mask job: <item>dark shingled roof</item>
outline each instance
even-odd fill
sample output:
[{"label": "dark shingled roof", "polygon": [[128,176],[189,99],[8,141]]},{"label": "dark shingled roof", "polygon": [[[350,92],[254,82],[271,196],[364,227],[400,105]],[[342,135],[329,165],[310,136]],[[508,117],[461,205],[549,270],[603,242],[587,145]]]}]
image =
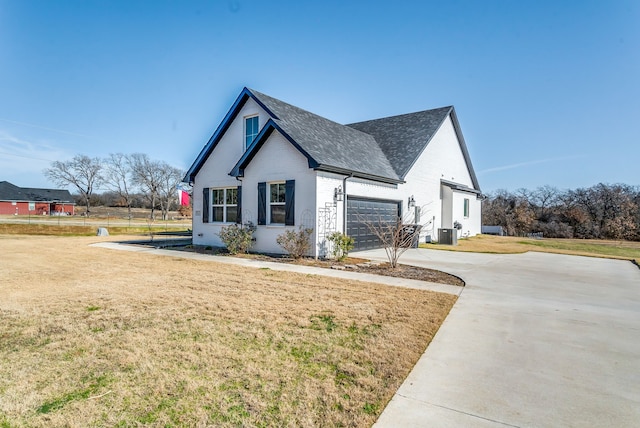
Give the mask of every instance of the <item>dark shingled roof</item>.
[{"label": "dark shingled roof", "polygon": [[480,190],[454,110],[452,106],[351,124],[342,125],[254,90],[244,88],[220,125],[191,166],[184,180],[192,181],[206,160],[210,155],[248,98],[252,98],[271,116],[252,145],[233,168],[229,175],[240,176],[274,129],[279,131],[307,158],[311,168],[393,183],[403,182],[406,175],[447,117],[451,116],[475,189]]},{"label": "dark shingled roof", "polygon": [[451,111],[452,106],[440,108],[361,122],[345,125],[373,136],[399,177],[403,179]]},{"label": "dark shingled roof", "polygon": [[324,166],[374,175],[395,180],[400,179],[383,151],[373,137],[356,129],[348,127],[271,97],[250,88],[251,93],[276,116],[273,121],[296,142],[302,149],[320,165],[320,169]]},{"label": "dark shingled roof", "polygon": [[0,200],[5,201],[20,201],[43,202],[58,202],[73,203],[74,201],[68,190],[31,188],[21,188],[6,181],[0,181]]}]

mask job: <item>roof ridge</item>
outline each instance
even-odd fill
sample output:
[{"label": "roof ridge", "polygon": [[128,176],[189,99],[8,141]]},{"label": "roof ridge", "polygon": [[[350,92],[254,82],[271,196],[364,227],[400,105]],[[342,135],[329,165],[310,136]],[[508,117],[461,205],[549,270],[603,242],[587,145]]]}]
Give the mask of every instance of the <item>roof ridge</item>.
[{"label": "roof ridge", "polygon": [[[393,180],[397,180],[398,176],[391,162],[374,136],[368,133],[333,120],[255,90],[247,88],[260,102],[264,104],[279,117],[273,121],[281,127],[281,131],[286,132],[292,139],[300,142],[300,146],[305,147],[305,152],[309,155],[320,165],[330,165],[343,168],[351,168],[355,171],[364,173],[374,169],[381,171],[381,176],[385,176]],[[370,156],[365,160],[360,156],[340,156],[358,147]],[[345,163],[345,158],[351,160]],[[319,139],[323,139],[321,144]]]},{"label": "roof ridge", "polygon": [[[376,141],[398,176],[402,179],[406,176],[420,155],[424,150],[440,127],[447,116],[451,115],[454,110],[453,105],[434,109],[425,110],[354,123],[347,125],[371,134],[375,136]],[[413,118],[420,118],[414,121]]]},{"label": "roof ridge", "polygon": [[438,110],[450,110],[454,108],[453,104],[447,106],[439,107],[431,109],[417,111],[409,113],[406,113],[389,116],[361,121],[357,122],[353,122],[345,125],[345,126],[349,126],[353,125],[382,120],[391,119],[410,116],[430,112],[434,112]]},{"label": "roof ridge", "polygon": [[446,106],[348,124],[341,123],[245,86],[223,120],[187,172],[185,180],[192,181],[246,101],[251,97],[267,113],[276,129],[307,157],[311,168],[340,171],[350,171],[367,174],[401,183],[411,167],[448,115],[455,113],[454,106]]},{"label": "roof ridge", "polygon": [[[290,107],[300,111],[322,119],[325,121],[344,127],[346,127],[351,131],[355,131],[359,133],[364,133],[354,128],[349,127],[348,124],[344,124],[331,119],[295,105],[263,93],[259,91],[255,90],[251,88],[246,88],[250,91],[255,95],[266,97],[281,103],[285,104]],[[277,121],[286,121],[286,119],[274,119]]]}]

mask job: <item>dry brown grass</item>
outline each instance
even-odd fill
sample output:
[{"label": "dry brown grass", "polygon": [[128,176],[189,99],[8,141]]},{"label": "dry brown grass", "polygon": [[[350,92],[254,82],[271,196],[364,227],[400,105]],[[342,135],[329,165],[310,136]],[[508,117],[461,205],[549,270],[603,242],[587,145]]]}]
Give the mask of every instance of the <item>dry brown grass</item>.
[{"label": "dry brown grass", "polygon": [[277,271],[250,269],[221,264],[88,247],[89,243],[114,238],[6,236],[0,236],[0,426],[370,426],[418,359],[455,301],[451,295]]},{"label": "dry brown grass", "polygon": [[182,222],[157,222],[149,223],[138,220],[129,222],[121,221],[109,223],[103,219],[92,218],[88,219],[80,219],[76,217],[63,218],[58,222],[56,218],[47,217],[43,219],[39,218],[27,221],[24,217],[13,217],[5,216],[0,218],[0,234],[29,235],[72,236],[95,236],[99,227],[103,227],[108,229],[109,234],[114,235],[139,234],[147,236],[164,232],[186,231],[190,229],[192,225]]},{"label": "dry brown grass", "polygon": [[[59,226],[54,224],[10,224],[0,223],[0,234],[25,235],[75,236],[96,236],[98,226],[88,226],[66,225],[63,224]],[[113,235],[128,234],[138,234],[147,236],[150,234],[149,227],[108,227],[109,233]]]},{"label": "dry brown grass", "polygon": [[533,239],[518,237],[505,237],[486,235],[478,235],[471,238],[458,240],[458,246],[452,246],[433,244],[420,245],[424,248],[440,249],[445,250],[490,253],[523,253],[529,251],[535,251],[564,254],[633,260],[640,264],[640,242],[624,241],[546,238],[542,239]]}]

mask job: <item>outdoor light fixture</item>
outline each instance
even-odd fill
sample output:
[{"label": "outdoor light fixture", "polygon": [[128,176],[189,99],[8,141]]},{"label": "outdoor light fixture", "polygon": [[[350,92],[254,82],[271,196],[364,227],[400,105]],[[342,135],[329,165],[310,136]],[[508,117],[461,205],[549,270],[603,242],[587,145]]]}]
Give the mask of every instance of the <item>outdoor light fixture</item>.
[{"label": "outdoor light fixture", "polygon": [[415,200],[413,195],[411,195],[408,199],[408,207],[411,208],[416,206]]},{"label": "outdoor light fixture", "polygon": [[334,189],[334,203],[336,203],[339,201],[343,201],[343,197],[344,195],[343,190],[341,185]]}]

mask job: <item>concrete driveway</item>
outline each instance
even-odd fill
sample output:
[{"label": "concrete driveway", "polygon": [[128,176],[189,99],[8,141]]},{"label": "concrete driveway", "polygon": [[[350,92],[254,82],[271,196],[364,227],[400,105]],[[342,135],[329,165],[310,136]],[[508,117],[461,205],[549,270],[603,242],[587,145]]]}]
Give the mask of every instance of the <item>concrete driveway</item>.
[{"label": "concrete driveway", "polygon": [[[431,344],[378,420],[375,427],[493,427],[497,426],[584,427],[631,427],[640,425],[640,270],[630,262],[592,258],[536,253],[513,255],[475,254],[415,249],[405,253],[400,262],[439,269],[458,275],[466,281],[467,286]],[[376,250],[356,254],[374,259],[385,259],[384,252]]]}]

